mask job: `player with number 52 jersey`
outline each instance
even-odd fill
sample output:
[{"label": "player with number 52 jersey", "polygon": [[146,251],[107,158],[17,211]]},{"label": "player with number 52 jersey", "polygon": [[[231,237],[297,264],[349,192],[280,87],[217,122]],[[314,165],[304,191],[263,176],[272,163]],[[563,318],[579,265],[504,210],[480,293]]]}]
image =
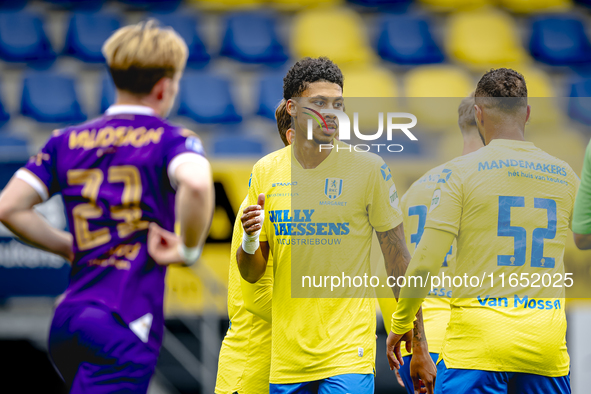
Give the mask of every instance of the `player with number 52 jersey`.
[{"label": "player with number 52 jersey", "polygon": [[[453,275],[479,278],[482,284],[459,288],[455,285],[451,303],[451,315],[440,356],[435,392],[439,394],[463,392],[507,393],[509,384],[514,384],[518,393],[570,394],[569,371],[569,358],[566,345],[566,324],[563,285],[552,287],[558,277],[564,278],[564,251],[579,182],[578,178],[569,165],[524,140],[524,128],[530,112],[524,78],[518,73],[504,68],[487,72],[478,83],[475,100],[477,124],[486,146],[473,153],[452,160],[443,169],[432,198],[423,235],[411,262],[407,275],[437,274],[440,263],[455,237],[458,246]],[[413,310],[418,309],[422,290],[402,289],[400,302],[392,322],[393,339],[411,325]],[[520,278],[520,284],[508,282],[510,275]]]}]

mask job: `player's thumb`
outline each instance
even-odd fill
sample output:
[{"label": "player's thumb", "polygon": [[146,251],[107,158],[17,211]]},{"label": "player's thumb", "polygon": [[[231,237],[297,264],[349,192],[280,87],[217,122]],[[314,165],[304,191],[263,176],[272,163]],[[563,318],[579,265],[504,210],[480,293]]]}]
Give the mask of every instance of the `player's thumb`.
[{"label": "player's thumb", "polygon": [[264,193],[260,193],[257,200],[257,205],[261,206],[261,209],[264,210],[265,196],[265,194]]}]

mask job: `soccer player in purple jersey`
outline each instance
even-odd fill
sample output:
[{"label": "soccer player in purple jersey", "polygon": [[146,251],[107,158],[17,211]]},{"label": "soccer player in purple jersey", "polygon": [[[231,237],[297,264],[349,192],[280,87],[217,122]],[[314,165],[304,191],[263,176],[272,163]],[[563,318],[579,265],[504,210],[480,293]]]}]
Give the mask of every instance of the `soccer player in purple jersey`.
[{"label": "soccer player in purple jersey", "polygon": [[[117,90],[117,102],[100,117],[80,125],[56,130],[41,151],[16,173],[0,197],[0,219],[13,233],[34,246],[60,255],[72,262],[70,283],[61,302],[56,308],[49,337],[49,349],[52,360],[72,393],[145,393],[154,370],[162,341],[164,325],[163,310],[164,278],[168,264],[191,264],[197,260],[211,220],[213,207],[213,191],[210,168],[197,135],[165,120],[177,94],[179,81],[186,63],[188,47],[172,29],[160,28],[152,21],[120,28],[104,44],[103,51]],[[62,193],[71,234],[52,228],[32,208],[56,193]],[[172,234],[176,216],[181,227],[181,237]]]}]

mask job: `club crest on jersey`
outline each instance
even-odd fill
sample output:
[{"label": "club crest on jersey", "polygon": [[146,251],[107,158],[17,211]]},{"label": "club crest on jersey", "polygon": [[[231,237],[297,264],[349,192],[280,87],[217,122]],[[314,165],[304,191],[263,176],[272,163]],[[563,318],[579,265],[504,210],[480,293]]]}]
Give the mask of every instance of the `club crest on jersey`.
[{"label": "club crest on jersey", "polygon": [[338,198],[342,194],[343,184],[343,180],[338,178],[326,178],[325,183],[324,193],[329,199],[334,200]]},{"label": "club crest on jersey", "polygon": [[432,198],[430,207],[429,212],[429,213],[432,212],[435,208],[439,206],[441,199],[441,191],[440,189],[436,189],[434,193]]}]

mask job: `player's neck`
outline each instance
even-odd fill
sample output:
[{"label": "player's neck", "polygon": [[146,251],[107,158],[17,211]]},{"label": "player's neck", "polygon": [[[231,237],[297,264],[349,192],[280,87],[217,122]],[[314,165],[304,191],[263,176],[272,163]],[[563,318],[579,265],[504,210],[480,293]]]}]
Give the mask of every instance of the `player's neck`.
[{"label": "player's neck", "polygon": [[481,148],[483,147],[483,145],[482,141],[477,133],[479,132],[477,131],[476,130],[476,135],[472,134],[463,136],[464,144],[463,148],[462,155],[466,155],[476,151]]},{"label": "player's neck", "polygon": [[148,97],[144,97],[138,98],[137,96],[131,95],[125,92],[117,91],[117,99],[114,105],[127,105],[142,106],[150,108],[157,114],[160,114],[159,109],[157,105],[151,102],[151,101]]},{"label": "player's neck", "polygon": [[524,132],[522,128],[518,125],[514,123],[510,124],[504,123],[499,124],[492,124],[485,128],[484,136],[487,145],[493,140],[497,139],[501,139],[521,141],[525,141],[524,136]]},{"label": "player's neck", "polygon": [[305,138],[298,138],[298,134],[302,136],[305,134],[295,132],[295,140],[292,146],[295,158],[304,169],[314,169],[324,161],[328,157],[332,150],[325,148],[327,144],[321,149],[319,144],[312,140],[309,140]]}]

